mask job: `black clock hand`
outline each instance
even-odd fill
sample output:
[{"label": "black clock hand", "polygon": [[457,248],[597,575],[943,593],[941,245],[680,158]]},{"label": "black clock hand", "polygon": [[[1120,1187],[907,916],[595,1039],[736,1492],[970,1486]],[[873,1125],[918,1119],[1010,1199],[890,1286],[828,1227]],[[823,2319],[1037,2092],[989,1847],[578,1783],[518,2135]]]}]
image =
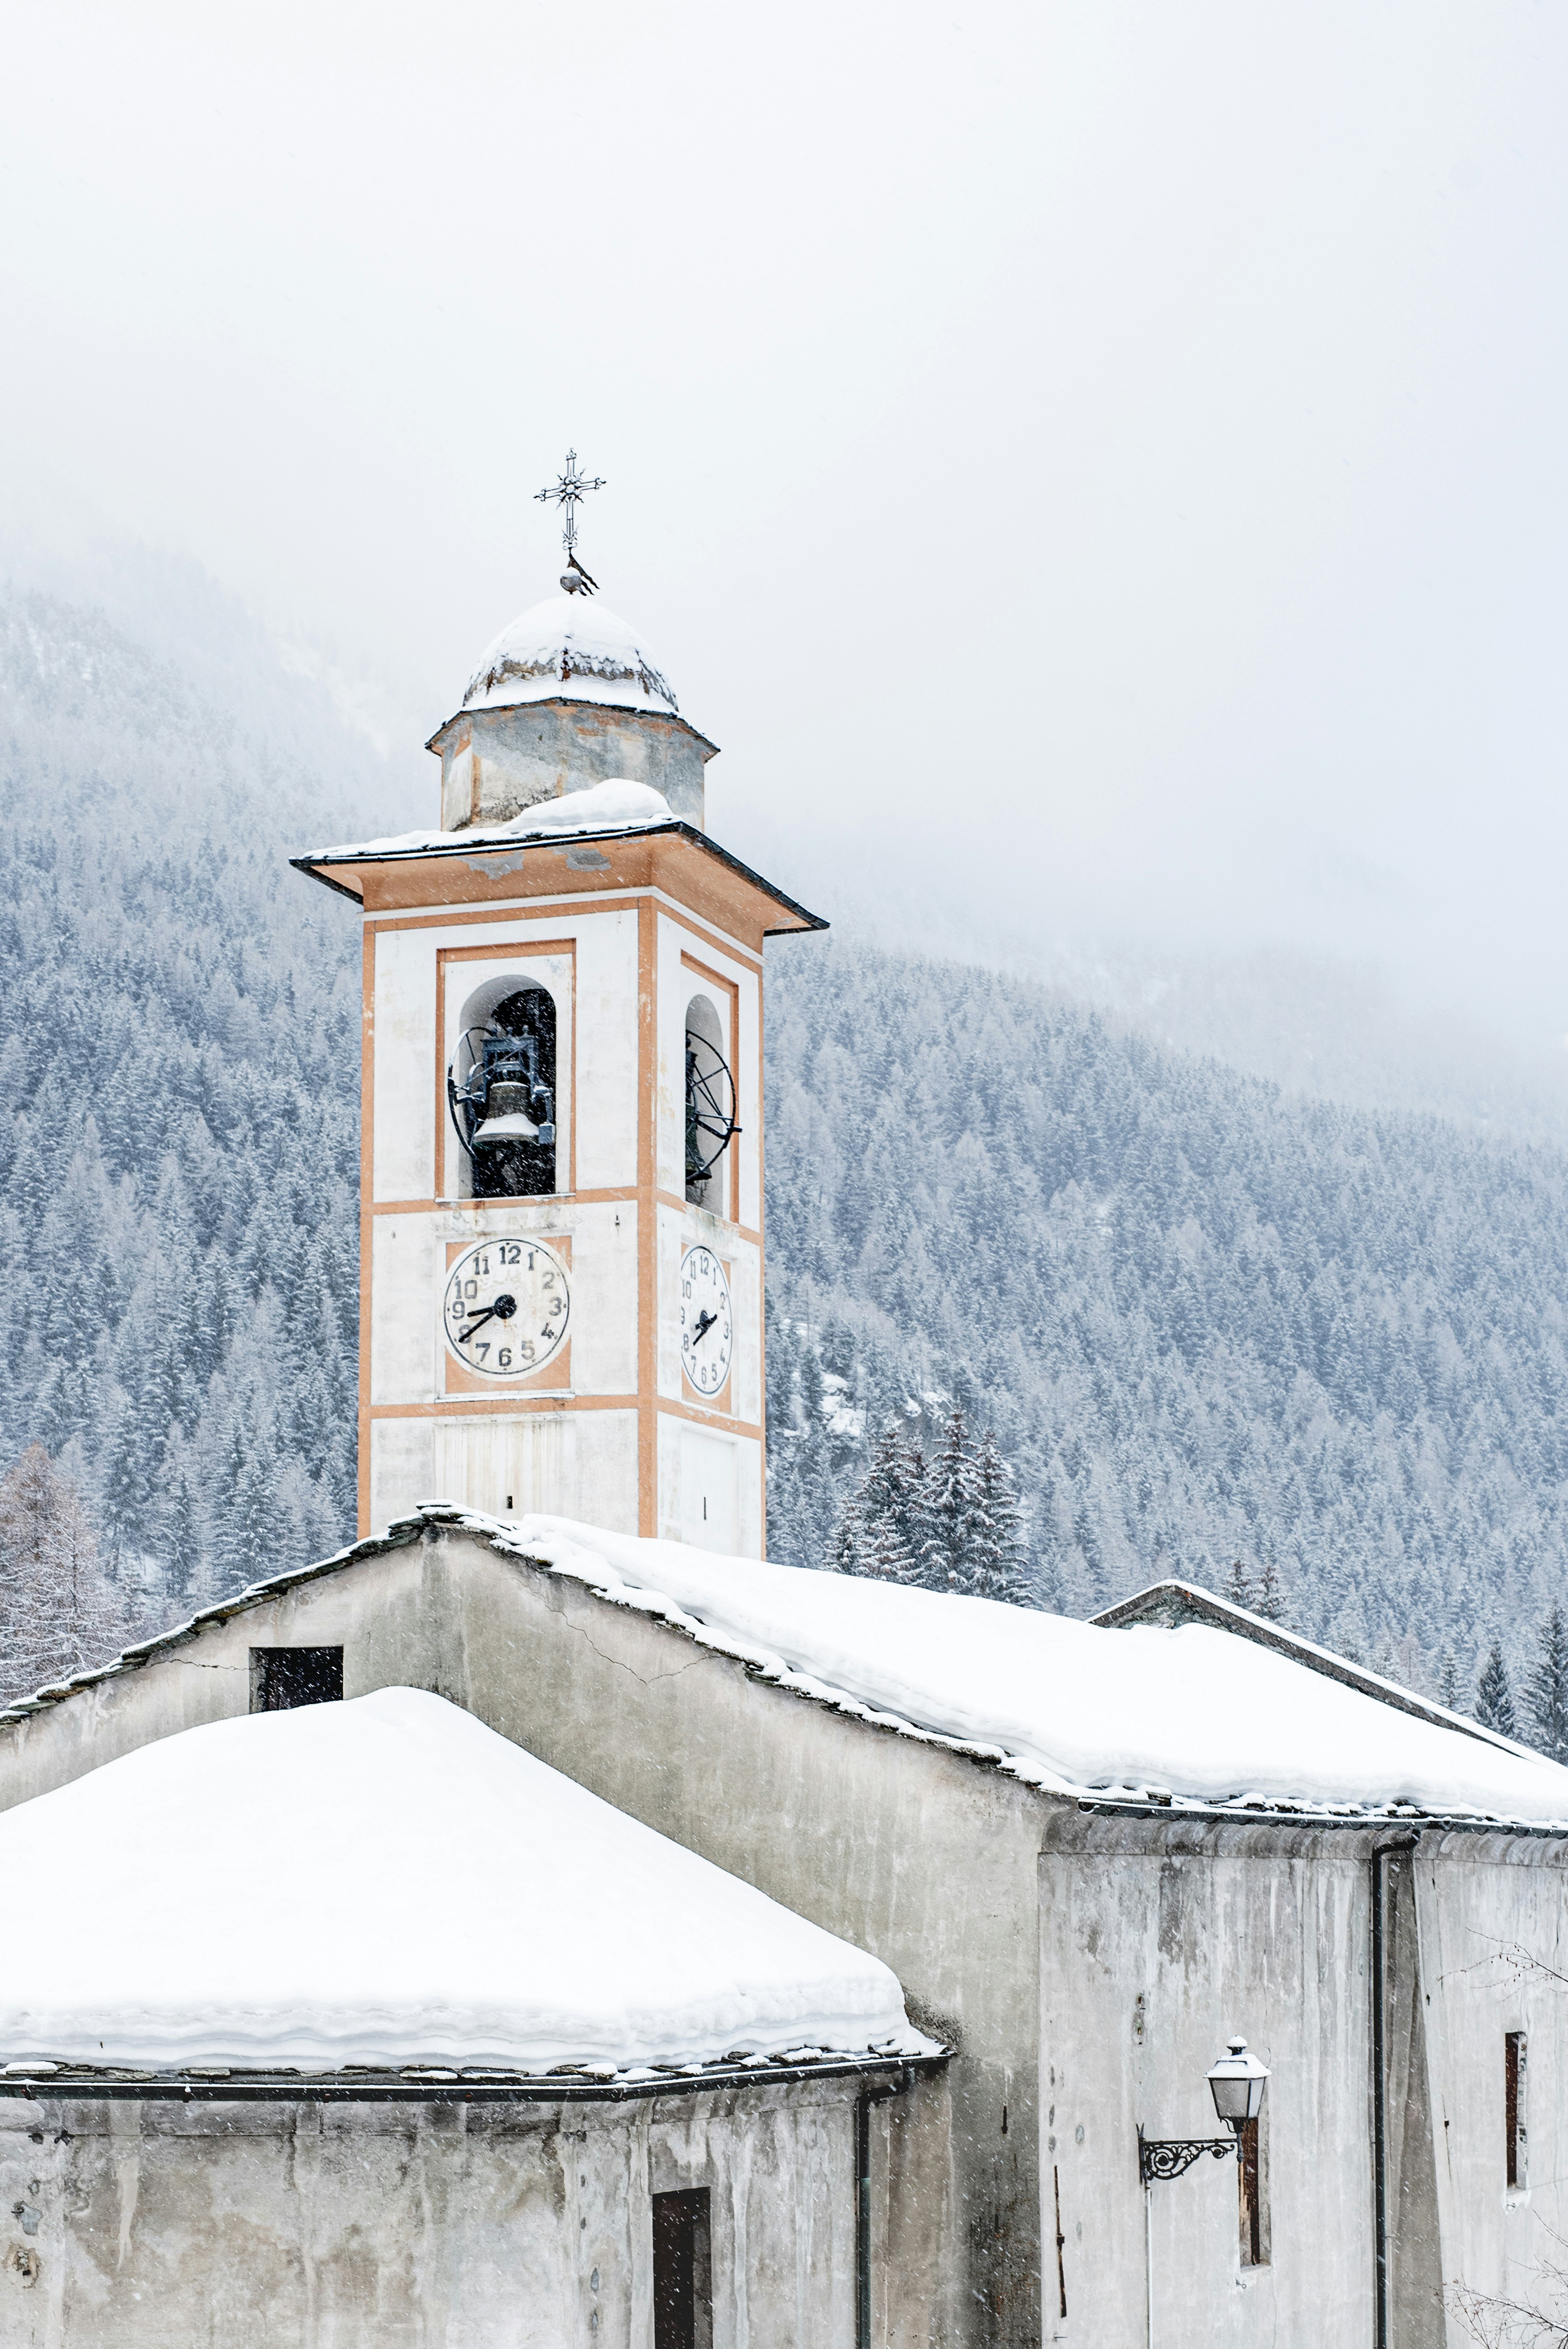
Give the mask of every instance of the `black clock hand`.
[{"label": "black clock hand", "polygon": [[465,1343],[492,1316],[505,1320],[511,1319],[517,1309],[516,1299],[507,1292],[497,1298],[491,1307],[480,1313],[468,1327],[458,1334],[458,1343]]},{"label": "black clock hand", "polygon": [[705,1309],[699,1317],[693,1332],[693,1345],[699,1343],[711,1327],[715,1326],[718,1318],[717,1313]]}]

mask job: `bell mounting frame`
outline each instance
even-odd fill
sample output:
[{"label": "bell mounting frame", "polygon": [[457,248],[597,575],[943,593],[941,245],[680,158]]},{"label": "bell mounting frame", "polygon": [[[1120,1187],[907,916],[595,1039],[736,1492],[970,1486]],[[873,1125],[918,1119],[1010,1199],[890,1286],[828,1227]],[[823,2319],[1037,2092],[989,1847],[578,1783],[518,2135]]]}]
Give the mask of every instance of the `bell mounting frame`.
[{"label": "bell mounting frame", "polygon": [[735,1115],[735,1088],[729,1067],[716,1045],[689,1027],[686,1032],[686,1182],[688,1190],[707,1181],[731,1142],[743,1131]]}]

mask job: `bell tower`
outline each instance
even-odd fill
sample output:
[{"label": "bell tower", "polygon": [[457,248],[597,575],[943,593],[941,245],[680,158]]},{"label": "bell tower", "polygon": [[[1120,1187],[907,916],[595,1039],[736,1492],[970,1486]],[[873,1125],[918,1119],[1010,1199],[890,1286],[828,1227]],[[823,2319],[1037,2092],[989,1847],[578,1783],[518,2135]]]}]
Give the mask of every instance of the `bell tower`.
[{"label": "bell tower", "polygon": [[294,863],[362,907],[364,935],[359,1492],[361,1534],[433,1497],[506,1516],[541,1511],[751,1557],[764,1546],[762,988],[765,938],[826,926],[713,842],[706,830],[704,767],[716,750],[686,719],[636,632],[597,601],[575,555],[573,457],[557,492],[569,519],[563,591],[521,616],[482,657],[459,709],[429,741],[442,763],[439,829],[325,850]]}]

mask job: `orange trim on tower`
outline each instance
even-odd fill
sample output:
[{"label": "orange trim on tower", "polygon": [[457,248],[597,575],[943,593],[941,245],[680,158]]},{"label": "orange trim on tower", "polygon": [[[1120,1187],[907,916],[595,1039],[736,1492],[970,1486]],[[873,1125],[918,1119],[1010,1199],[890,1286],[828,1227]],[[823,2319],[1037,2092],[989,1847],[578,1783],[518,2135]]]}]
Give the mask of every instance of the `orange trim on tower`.
[{"label": "orange trim on tower", "polygon": [[658,1081],[657,1050],[657,908],[646,898],[638,902],[638,1081],[637,1174],[639,1195],[637,1240],[638,1481],[639,1531],[645,1538],[656,1535],[658,1523],[657,1336],[657,1215],[656,1206]]},{"label": "orange trim on tower", "polygon": [[373,1143],[374,1133],[374,1033],[375,939],[368,928],[365,936],[362,958],[362,1123],[360,1154],[361,1191],[359,1227],[359,1341],[357,1372],[356,1515],[358,1537],[365,1538],[370,1531],[370,1353],[371,1330]]}]

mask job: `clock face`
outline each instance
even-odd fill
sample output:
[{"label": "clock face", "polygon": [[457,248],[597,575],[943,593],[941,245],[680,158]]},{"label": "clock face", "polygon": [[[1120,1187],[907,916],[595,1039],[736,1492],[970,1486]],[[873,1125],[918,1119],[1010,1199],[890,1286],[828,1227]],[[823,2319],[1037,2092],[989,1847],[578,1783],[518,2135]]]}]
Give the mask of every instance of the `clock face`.
[{"label": "clock face", "polygon": [[538,1371],[554,1356],[566,1334],[570,1313],[570,1281],[564,1263],[552,1248],[539,1241],[506,1238],[479,1241],[469,1247],[450,1267],[443,1305],[443,1325],[447,1346],[466,1369],[482,1375],[513,1380]]},{"label": "clock face", "polygon": [[688,1248],[681,1262],[680,1320],[682,1360],[686,1378],[700,1394],[710,1397],[721,1391],[729,1374],[733,1345],[733,1317],[728,1282],[723,1265],[706,1246]]}]

